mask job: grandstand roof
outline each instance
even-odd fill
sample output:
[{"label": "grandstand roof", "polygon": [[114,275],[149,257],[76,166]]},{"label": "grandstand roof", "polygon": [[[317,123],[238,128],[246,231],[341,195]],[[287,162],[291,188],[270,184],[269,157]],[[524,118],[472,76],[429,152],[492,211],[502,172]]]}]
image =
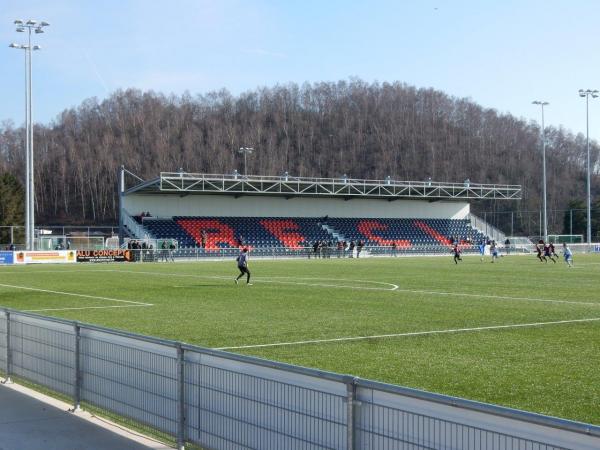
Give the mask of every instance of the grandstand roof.
[{"label": "grandstand roof", "polygon": [[208,174],[177,172],[161,172],[159,177],[145,181],[130,172],[123,169],[127,173],[133,175],[140,182],[130,187],[124,187],[124,195],[135,194],[212,194],[282,196],[288,197],[305,196],[309,197],[366,198],[392,199],[401,198],[430,199],[489,199],[520,200],[522,191],[521,185],[483,184],[470,182],[469,180],[459,183],[427,181],[400,181],[389,178],[382,180],[355,179],[346,177],[334,178],[316,178],[285,176],[263,176],[232,174]]}]

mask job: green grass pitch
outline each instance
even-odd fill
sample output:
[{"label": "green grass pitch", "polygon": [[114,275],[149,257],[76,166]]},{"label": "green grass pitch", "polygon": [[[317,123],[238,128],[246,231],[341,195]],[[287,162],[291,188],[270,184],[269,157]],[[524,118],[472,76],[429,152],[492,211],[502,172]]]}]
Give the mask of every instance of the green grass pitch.
[{"label": "green grass pitch", "polygon": [[463,262],[455,266],[450,256],[423,258],[296,260],[251,260],[253,287],[232,282],[237,273],[235,261],[185,263],[99,264],[15,266],[0,267],[0,305],[110,327],[317,368],[582,421],[600,425],[600,257],[593,255],[575,255],[576,268],[569,269],[563,262],[542,264],[533,256],[506,256],[496,263],[480,262],[479,256],[465,256]]}]

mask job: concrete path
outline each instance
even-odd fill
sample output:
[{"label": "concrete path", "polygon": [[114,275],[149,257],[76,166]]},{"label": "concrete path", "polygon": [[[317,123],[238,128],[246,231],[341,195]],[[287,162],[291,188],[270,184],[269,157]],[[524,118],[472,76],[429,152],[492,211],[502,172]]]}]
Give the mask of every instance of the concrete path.
[{"label": "concrete path", "polygon": [[0,450],[128,450],[169,449],[170,447],[85,412],[72,413],[68,411],[70,405],[16,384],[11,383],[0,385]]}]

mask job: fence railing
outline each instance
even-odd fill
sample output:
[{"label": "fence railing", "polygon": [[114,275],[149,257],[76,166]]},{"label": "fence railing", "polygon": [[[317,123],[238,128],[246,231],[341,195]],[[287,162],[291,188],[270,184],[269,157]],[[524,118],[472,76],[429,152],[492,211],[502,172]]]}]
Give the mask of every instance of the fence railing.
[{"label": "fence railing", "polygon": [[[364,246],[359,253],[357,248],[351,249],[340,249],[334,246],[317,248],[309,247],[288,248],[284,247],[250,247],[250,258],[272,259],[295,258],[318,259],[384,257],[422,256],[431,255],[450,255],[452,246],[446,245],[413,245],[409,247],[373,246]],[[154,245],[152,249],[138,249],[132,250],[136,262],[155,262],[179,260],[226,259],[235,258],[239,253],[239,249],[230,247],[214,249],[192,248],[180,248],[173,250],[157,248]],[[508,249],[501,245],[499,249],[502,254],[530,253],[532,246],[511,245]],[[480,254],[479,246],[471,244],[460,244],[461,254]]]},{"label": "fence railing", "polygon": [[495,240],[499,245],[505,242],[507,236],[500,230],[489,223],[485,220],[471,213],[470,212],[469,217],[471,226],[479,231],[486,236],[488,236],[491,240]]},{"label": "fence railing", "polygon": [[132,215],[130,215],[127,211],[123,210],[122,215],[123,220],[123,224],[129,231],[134,237],[135,239],[154,238],[150,234],[147,229],[134,220]]},{"label": "fence railing", "polygon": [[361,379],[357,378],[168,341],[80,323],[5,309],[0,311],[0,369],[6,378],[17,377],[71,397],[75,408],[90,405],[173,437],[181,448],[190,443],[209,449],[330,449],[359,450],[413,449],[478,450],[522,449],[544,450],[571,449],[591,450],[600,448],[600,427]]}]

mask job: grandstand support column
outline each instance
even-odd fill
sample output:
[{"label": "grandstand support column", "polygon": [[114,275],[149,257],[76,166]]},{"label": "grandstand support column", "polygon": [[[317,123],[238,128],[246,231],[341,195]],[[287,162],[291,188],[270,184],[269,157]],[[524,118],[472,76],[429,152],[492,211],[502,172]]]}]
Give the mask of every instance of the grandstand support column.
[{"label": "grandstand support column", "polygon": [[122,164],[119,170],[119,230],[119,246],[123,245],[124,239],[123,208],[124,182],[125,182],[125,170]]},{"label": "grandstand support column", "polygon": [[514,236],[514,211],[511,211],[511,236]]}]

